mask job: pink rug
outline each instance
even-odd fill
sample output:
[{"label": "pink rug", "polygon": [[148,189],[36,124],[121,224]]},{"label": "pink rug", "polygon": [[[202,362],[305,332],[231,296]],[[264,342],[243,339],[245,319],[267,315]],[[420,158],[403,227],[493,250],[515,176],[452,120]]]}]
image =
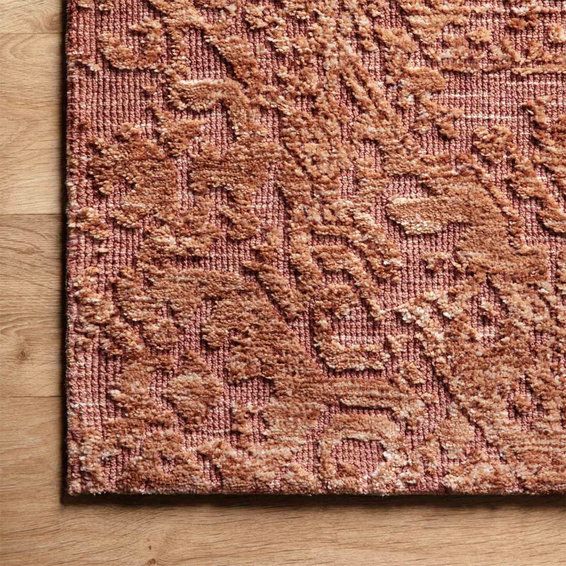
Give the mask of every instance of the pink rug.
[{"label": "pink rug", "polygon": [[566,3],[549,0],[155,0],[68,0],[68,333],[67,337],[68,489],[70,493],[268,492],[273,493],[534,493],[566,491],[565,325],[566,57]]}]

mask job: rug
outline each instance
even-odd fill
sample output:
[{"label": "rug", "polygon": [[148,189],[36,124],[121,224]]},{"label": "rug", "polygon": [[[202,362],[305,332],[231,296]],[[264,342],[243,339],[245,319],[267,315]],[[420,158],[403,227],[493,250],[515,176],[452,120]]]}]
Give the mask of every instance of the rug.
[{"label": "rug", "polygon": [[68,0],[67,61],[67,477],[68,493],[349,493],[372,494],[449,493],[545,493],[566,491],[565,263],[566,119],[566,3],[547,0]]}]

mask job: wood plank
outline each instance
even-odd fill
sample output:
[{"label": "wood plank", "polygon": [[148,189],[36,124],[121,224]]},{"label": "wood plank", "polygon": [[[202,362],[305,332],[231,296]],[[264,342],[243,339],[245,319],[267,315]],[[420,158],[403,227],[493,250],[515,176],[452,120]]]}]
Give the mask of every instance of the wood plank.
[{"label": "wood plank", "polygon": [[[57,149],[49,150],[23,151],[19,157],[7,157],[2,160],[3,167],[0,171],[0,181],[3,187],[0,199],[0,210],[4,214],[50,214],[60,212],[63,198],[63,184],[59,161],[61,152]],[[40,185],[50,190],[38,190],[38,185]],[[22,163],[26,163],[26,167],[22,167]]]},{"label": "wood plank", "polygon": [[63,0],[2,0],[0,7],[0,33],[61,33],[63,27],[61,13]]},{"label": "wood plank", "polygon": [[61,70],[59,62],[61,45],[60,35],[0,34],[0,66],[3,70],[3,77],[0,83],[0,130],[2,134],[0,141],[0,184],[2,188],[0,195],[0,211],[4,214],[21,214],[58,213],[61,208],[62,178],[61,165],[61,134],[62,114],[61,103]]},{"label": "wood plank", "polygon": [[3,69],[3,79],[1,84],[0,99],[4,108],[8,102],[11,108],[32,112],[35,118],[40,118],[36,112],[39,107],[42,111],[45,103],[50,103],[57,107],[61,90],[61,59],[62,37],[58,34],[0,34],[0,59]]},{"label": "wood plank", "polygon": [[174,566],[186,564],[213,565],[299,564],[308,565],[374,564],[405,565],[417,564],[532,565],[558,565],[565,549],[559,526],[564,523],[564,511],[553,498],[397,498],[331,497],[307,498],[257,497],[87,498],[61,504],[59,495],[61,415],[60,399],[2,399],[0,406],[8,418],[3,425],[1,454],[4,481],[2,491],[4,556],[3,565],[67,565],[118,564]]},{"label": "wood plank", "polygon": [[60,215],[20,215],[0,216],[0,362],[3,372],[3,378],[0,387],[0,395],[4,398],[24,396],[37,396],[56,395],[60,394],[62,350],[61,288],[63,275],[61,262],[62,254],[62,219]]}]

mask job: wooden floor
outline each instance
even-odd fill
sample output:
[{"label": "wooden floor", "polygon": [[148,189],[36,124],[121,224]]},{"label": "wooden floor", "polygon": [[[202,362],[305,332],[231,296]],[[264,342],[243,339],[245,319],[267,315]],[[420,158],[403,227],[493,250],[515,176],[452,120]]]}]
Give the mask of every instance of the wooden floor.
[{"label": "wooden floor", "polygon": [[61,500],[62,337],[61,332],[62,243],[61,100],[62,0],[0,0],[0,283],[1,451],[2,565],[182,565],[378,564],[399,565],[557,565],[566,561],[566,511],[561,498],[320,498],[212,497]]}]

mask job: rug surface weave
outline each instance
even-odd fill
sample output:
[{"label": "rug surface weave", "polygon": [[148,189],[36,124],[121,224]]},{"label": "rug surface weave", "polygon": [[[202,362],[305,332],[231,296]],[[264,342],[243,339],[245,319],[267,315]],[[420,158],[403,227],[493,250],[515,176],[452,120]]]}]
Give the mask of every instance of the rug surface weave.
[{"label": "rug surface weave", "polygon": [[471,493],[560,492],[566,490],[565,326],[566,54],[566,1],[534,0],[69,0],[67,42],[68,84],[68,219],[67,338],[68,488],[70,493],[268,492],[273,493]]}]

